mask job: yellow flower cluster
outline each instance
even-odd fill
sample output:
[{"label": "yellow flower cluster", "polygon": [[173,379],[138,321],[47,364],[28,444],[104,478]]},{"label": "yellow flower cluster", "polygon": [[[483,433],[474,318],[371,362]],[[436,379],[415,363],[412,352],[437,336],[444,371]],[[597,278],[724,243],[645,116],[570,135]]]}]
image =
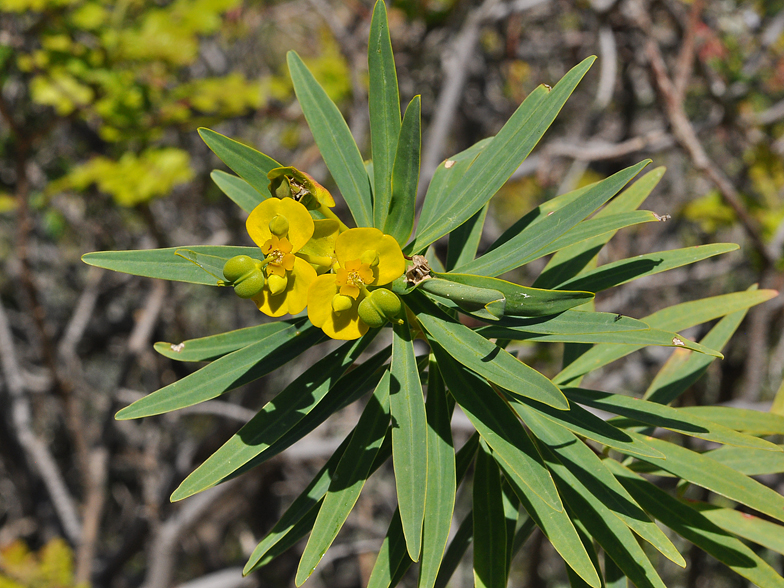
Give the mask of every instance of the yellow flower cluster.
[{"label": "yellow flower cluster", "polygon": [[333,339],[351,340],[362,336],[371,327],[379,327],[396,317],[402,309],[401,301],[390,290],[378,287],[389,284],[405,272],[405,259],[396,240],[374,228],[347,229],[339,221],[332,219],[313,219],[306,206],[292,197],[273,197],[264,201],[253,210],[246,221],[247,232],[265,256],[260,260],[241,255],[231,259],[224,265],[224,275],[240,297],[252,299],[261,312],[273,317],[299,313],[307,307],[310,321]]}]

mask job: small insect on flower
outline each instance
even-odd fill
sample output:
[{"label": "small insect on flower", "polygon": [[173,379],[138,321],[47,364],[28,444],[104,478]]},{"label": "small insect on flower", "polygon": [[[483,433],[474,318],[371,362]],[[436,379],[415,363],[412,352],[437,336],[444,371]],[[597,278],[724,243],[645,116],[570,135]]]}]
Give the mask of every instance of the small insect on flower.
[{"label": "small insect on flower", "polygon": [[308,315],[312,323],[323,330],[330,338],[346,340],[355,339],[366,333],[370,326],[378,327],[395,318],[403,306],[393,292],[386,290],[382,291],[374,288],[390,283],[403,274],[405,267],[405,259],[396,239],[373,228],[357,228],[345,231],[336,238],[335,249],[337,264],[336,273],[319,276],[312,284],[308,297]]}]

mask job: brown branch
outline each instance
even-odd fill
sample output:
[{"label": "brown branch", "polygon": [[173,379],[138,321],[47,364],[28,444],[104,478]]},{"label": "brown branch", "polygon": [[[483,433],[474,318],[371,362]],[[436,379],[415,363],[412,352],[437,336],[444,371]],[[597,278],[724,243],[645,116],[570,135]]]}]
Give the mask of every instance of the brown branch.
[{"label": "brown branch", "polygon": [[688,23],[685,31],[680,53],[679,53],[675,68],[674,82],[675,96],[679,103],[683,101],[692,70],[695,52],[695,44],[696,30],[700,20],[700,16],[702,12],[704,0],[694,0],[692,4]]},{"label": "brown branch", "polygon": [[667,117],[675,137],[689,156],[693,165],[715,185],[726,204],[731,207],[740,221],[765,266],[769,267],[774,263],[769,254],[756,221],[747,211],[737,189],[718,167],[711,161],[698,138],[694,129],[685,112],[682,101],[678,97],[677,91],[668,74],[662,54],[656,41],[648,37],[645,44],[645,53],[648,59],[656,87],[663,100]]}]

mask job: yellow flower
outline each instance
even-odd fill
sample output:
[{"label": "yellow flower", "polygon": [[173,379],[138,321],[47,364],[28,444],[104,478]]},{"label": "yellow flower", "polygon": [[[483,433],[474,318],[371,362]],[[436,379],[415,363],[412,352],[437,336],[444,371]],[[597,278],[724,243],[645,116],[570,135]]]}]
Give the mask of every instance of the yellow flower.
[{"label": "yellow flower", "polygon": [[359,317],[358,306],[369,293],[367,288],[385,285],[395,280],[405,271],[405,260],[396,239],[374,228],[347,229],[337,237],[335,244],[335,254],[337,261],[336,273],[321,275],[312,283],[308,296],[308,315],[312,323],[320,328],[332,339],[354,340],[367,332],[369,326]]},{"label": "yellow flower", "polygon": [[294,255],[312,238],[314,231],[314,222],[306,207],[292,199],[269,198],[258,205],[251,213],[246,222],[246,227],[251,238],[261,249],[265,256],[262,263],[267,277],[263,289],[252,298],[261,312],[274,317],[302,312],[307,303],[308,289],[316,278],[316,270],[306,261]]}]

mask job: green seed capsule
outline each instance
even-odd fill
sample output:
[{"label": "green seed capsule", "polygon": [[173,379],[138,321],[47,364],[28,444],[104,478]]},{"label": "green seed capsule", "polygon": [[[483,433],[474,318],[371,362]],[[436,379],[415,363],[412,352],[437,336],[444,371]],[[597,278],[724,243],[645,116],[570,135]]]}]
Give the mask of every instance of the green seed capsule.
[{"label": "green seed capsule", "polygon": [[286,198],[292,198],[292,192],[289,180],[286,176],[279,176],[271,181],[269,188],[273,195],[281,199]]},{"label": "green seed capsule", "polygon": [[288,234],[289,228],[289,223],[286,217],[280,215],[276,215],[270,220],[269,224],[269,228],[270,232],[278,237],[284,237]]},{"label": "green seed capsule", "polygon": [[369,326],[375,328],[383,326],[388,321],[394,320],[402,309],[402,304],[399,298],[388,289],[377,289],[370,293],[370,295],[361,301],[358,307],[358,313],[361,319]]},{"label": "green seed capsule", "polygon": [[235,282],[247,273],[257,268],[256,264],[258,260],[255,260],[246,255],[239,255],[228,260],[224,265],[223,272],[224,277],[230,282]]},{"label": "green seed capsule", "polygon": [[234,287],[235,293],[241,298],[245,299],[254,297],[263,289],[265,281],[263,274],[260,270],[256,269],[242,277],[239,281],[235,282]]},{"label": "green seed capsule", "polygon": [[332,308],[334,312],[338,315],[342,312],[346,311],[352,308],[354,301],[351,297],[339,294],[336,294],[332,299]]}]

